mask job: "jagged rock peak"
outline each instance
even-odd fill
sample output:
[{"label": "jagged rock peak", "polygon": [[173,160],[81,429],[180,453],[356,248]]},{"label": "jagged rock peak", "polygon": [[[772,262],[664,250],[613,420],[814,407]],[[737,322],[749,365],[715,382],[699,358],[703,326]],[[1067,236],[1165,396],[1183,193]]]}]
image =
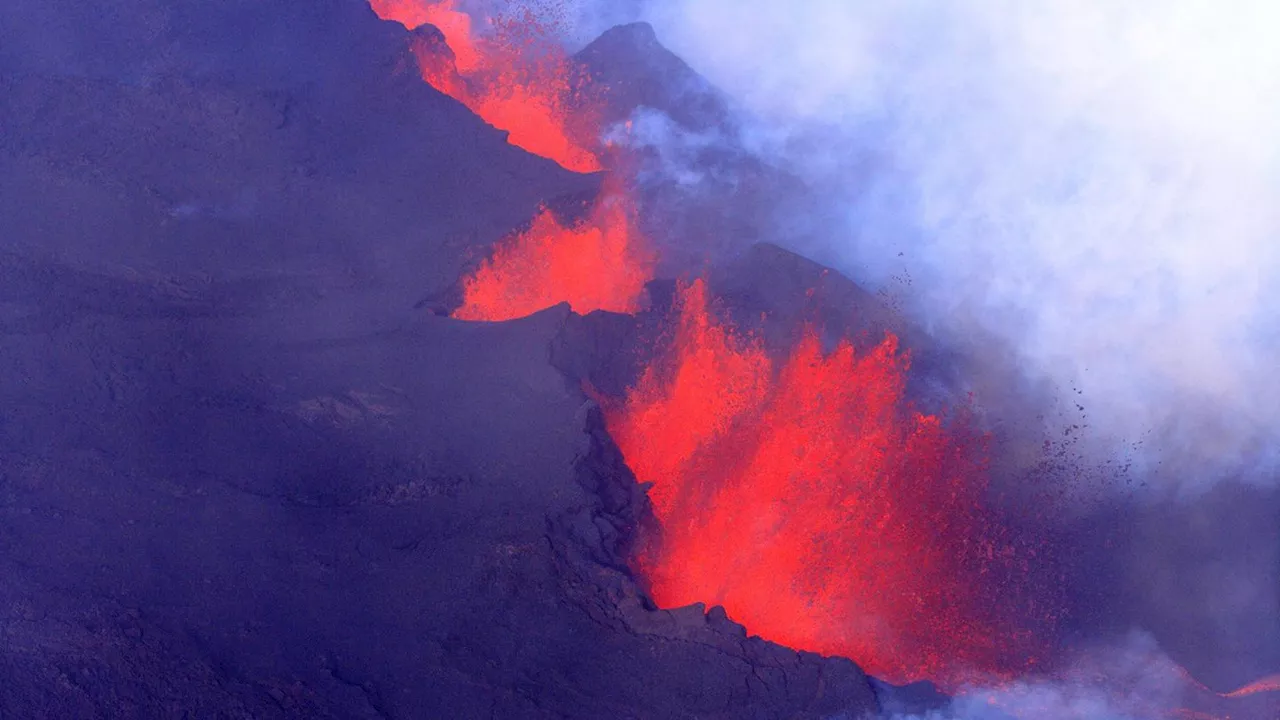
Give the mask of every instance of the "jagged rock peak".
[{"label": "jagged rock peak", "polygon": [[660,45],[657,34],[652,25],[647,22],[639,21],[615,26],[607,30],[595,42],[612,42],[625,43],[642,48],[647,45]]}]

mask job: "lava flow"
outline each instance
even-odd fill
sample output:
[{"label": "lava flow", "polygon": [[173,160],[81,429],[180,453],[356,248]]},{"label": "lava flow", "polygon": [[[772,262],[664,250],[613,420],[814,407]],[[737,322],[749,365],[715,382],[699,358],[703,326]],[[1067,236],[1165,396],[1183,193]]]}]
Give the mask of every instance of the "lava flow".
[{"label": "lava flow", "polygon": [[371,6],[381,18],[399,22],[411,30],[427,23],[439,29],[453,55],[451,59],[419,41],[414,47],[424,81],[461,102],[487,122],[509,133],[509,143],[533,153],[554,160],[569,170],[591,172],[602,169],[598,157],[575,138],[599,135],[590,101],[575,90],[575,67],[557,44],[546,40],[535,22],[488,23],[492,33],[481,38],[473,32],[470,15],[457,9],[454,0],[370,0]]},{"label": "lava flow", "polygon": [[853,658],[869,672],[896,682],[929,679],[953,687],[967,680],[1011,675],[1027,667],[1037,639],[1012,629],[1019,615],[997,577],[1016,575],[1021,557],[982,511],[986,485],[985,438],[964,424],[914,412],[903,397],[909,360],[891,335],[872,351],[860,355],[846,342],[827,355],[812,332],[776,366],[762,347],[713,316],[703,281],[682,289],[672,352],[648,368],[623,402],[605,403],[609,429],[639,481],[654,483],[650,493],[663,532],[659,545],[638,559],[657,603],[669,607],[699,602],[718,604],[753,633],[792,647]]},{"label": "lava flow", "polygon": [[[599,114],[587,94],[590,90],[558,45],[543,37],[538,22],[487,23],[492,32],[487,37],[473,34],[471,16],[458,10],[452,0],[370,0],[377,15],[414,29],[428,22],[440,30],[449,48],[436,47],[420,35],[412,46],[425,82],[462,102],[487,122],[508,132],[511,144],[556,161],[568,169],[587,173],[602,169],[599,157],[573,138],[600,137]],[[474,274],[462,280],[463,303],[452,315],[459,319],[497,321],[525,316],[565,300],[580,314],[600,310],[633,313],[641,306],[645,283],[652,277],[653,255],[636,227],[634,198],[618,182],[608,182],[589,218],[568,228],[547,209],[541,211],[527,230],[504,240]]]}]

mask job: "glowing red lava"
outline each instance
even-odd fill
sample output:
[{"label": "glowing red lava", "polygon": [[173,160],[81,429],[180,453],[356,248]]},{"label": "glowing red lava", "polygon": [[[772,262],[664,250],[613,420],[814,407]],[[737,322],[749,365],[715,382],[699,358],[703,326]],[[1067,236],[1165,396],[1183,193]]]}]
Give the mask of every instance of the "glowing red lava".
[{"label": "glowing red lava", "polygon": [[[429,22],[440,30],[457,61],[419,37],[413,47],[423,79],[437,89],[457,99],[490,124],[509,132],[509,143],[553,160],[570,170],[589,172],[601,170],[600,158],[573,138],[600,137],[599,116],[594,104],[577,91],[588,84],[574,82],[576,70],[559,45],[547,39],[541,24],[529,20],[488,23],[488,35],[473,34],[470,16],[458,10],[452,0],[370,0],[378,16],[415,28]],[[505,240],[473,275],[463,280],[464,303],[452,314],[458,319],[495,321],[521,317],[566,300],[579,313],[603,310],[632,313],[641,306],[645,283],[652,277],[653,256],[636,226],[633,197],[615,181],[607,186],[591,217],[576,226],[566,227],[544,208],[526,231]]]},{"label": "glowing red lava", "polygon": [[903,396],[909,360],[891,334],[873,351],[859,355],[848,342],[826,355],[812,332],[776,367],[759,344],[711,315],[705,285],[700,280],[681,290],[678,322],[670,355],[648,368],[623,402],[606,407],[609,429],[639,480],[654,483],[650,494],[663,529],[661,547],[639,559],[657,603],[670,608],[700,601],[720,605],[753,633],[788,646],[852,658],[870,672],[893,681],[932,680],[947,685],[977,674],[1004,674],[1026,663],[1030,637],[1009,629],[1014,621],[991,600],[1001,591],[987,574],[1013,561],[1014,551],[984,519],[985,439],[959,422],[914,412]]},{"label": "glowing red lava", "polygon": [[381,18],[399,22],[412,29],[429,22],[441,31],[456,60],[450,64],[422,46],[414,48],[424,80],[439,90],[457,99],[490,124],[509,133],[509,143],[535,154],[555,160],[565,168],[580,172],[593,172],[602,169],[598,157],[574,138],[600,134],[591,105],[574,91],[575,66],[556,43],[546,40],[535,22],[488,23],[491,34],[480,38],[473,31],[470,16],[456,8],[454,0],[370,0],[371,6]]},{"label": "glowing red lava", "polygon": [[543,210],[526,231],[504,241],[473,275],[463,280],[463,303],[452,315],[458,319],[495,321],[521,317],[566,300],[580,314],[600,309],[631,314],[640,309],[646,283],[652,276],[653,258],[636,228],[627,194],[606,192],[584,223],[566,229],[550,211]]}]

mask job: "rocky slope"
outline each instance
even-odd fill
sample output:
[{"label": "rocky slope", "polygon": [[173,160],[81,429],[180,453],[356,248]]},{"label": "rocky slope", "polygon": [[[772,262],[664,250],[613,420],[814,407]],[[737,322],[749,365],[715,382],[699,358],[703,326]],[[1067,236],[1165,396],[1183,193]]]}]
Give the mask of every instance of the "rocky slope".
[{"label": "rocky slope", "polygon": [[200,318],[172,306],[165,317],[81,311],[60,327],[4,336],[4,426],[0,553],[5,575],[0,663],[8,669],[0,703],[7,715],[30,717],[407,717],[821,717],[839,710],[876,708],[872,686],[850,661],[819,659],[749,638],[721,612],[692,608],[662,612],[648,607],[624,563],[627,540],[645,517],[646,501],[603,431],[596,411],[546,361],[548,344],[569,319],[566,307],[502,325],[473,325],[426,317],[385,333],[304,341],[254,337],[237,318]]}]

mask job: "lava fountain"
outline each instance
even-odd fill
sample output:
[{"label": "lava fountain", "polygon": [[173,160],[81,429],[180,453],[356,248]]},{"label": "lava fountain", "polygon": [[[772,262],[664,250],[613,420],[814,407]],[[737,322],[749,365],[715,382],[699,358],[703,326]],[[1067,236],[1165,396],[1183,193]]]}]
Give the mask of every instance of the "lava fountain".
[{"label": "lava fountain", "polygon": [[580,314],[598,309],[631,314],[640,309],[647,281],[651,278],[654,260],[637,228],[627,192],[608,190],[602,194],[588,218],[575,226],[565,227],[549,210],[543,209],[534,220],[530,228],[498,244],[492,256],[463,281],[463,303],[452,315],[457,319],[494,321],[525,316],[565,300]]},{"label": "lava fountain", "polygon": [[986,441],[958,412],[949,420],[915,411],[904,396],[909,360],[892,335],[862,355],[846,341],[827,354],[812,331],[778,364],[758,342],[714,317],[702,280],[681,289],[671,350],[647,369],[621,402],[605,402],[609,429],[639,481],[653,483],[650,493],[662,530],[660,542],[637,560],[659,605],[718,604],[755,634],[792,647],[853,658],[870,673],[898,682],[928,679],[950,687],[979,678],[1011,677],[1034,664],[1043,638],[1018,624],[1018,617],[1052,617],[1048,607],[1033,608],[1014,580],[1034,561],[1034,550],[1015,544],[983,506],[987,486]]}]

